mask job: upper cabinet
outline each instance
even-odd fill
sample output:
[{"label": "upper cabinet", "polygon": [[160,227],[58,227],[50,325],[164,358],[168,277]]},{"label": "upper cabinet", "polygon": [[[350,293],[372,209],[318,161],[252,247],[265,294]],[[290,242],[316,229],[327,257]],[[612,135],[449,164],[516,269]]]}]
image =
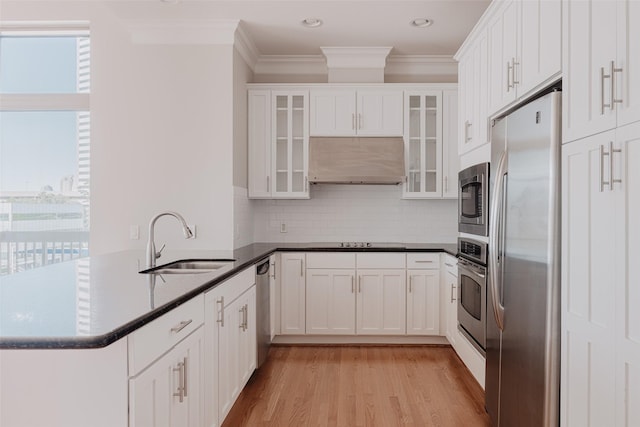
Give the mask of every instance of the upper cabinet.
[{"label": "upper cabinet", "polygon": [[615,1],[596,1],[592,2],[570,1],[563,2],[563,68],[564,72],[563,91],[563,140],[567,142],[640,120],[640,27],[632,24],[640,20],[640,3],[632,0],[619,0]]},{"label": "upper cabinet", "polygon": [[403,132],[403,91],[399,89],[360,89],[356,90],[344,88],[346,89],[319,89],[311,90],[310,97],[310,136],[402,136]]},{"label": "upper cabinet", "polygon": [[262,90],[250,90],[248,95],[249,125],[248,133],[249,139],[249,177],[248,182],[249,198],[269,198],[302,199],[309,198],[308,177],[308,92],[300,90],[280,90],[276,91]]},{"label": "upper cabinet", "polygon": [[488,23],[489,51],[489,114],[495,113],[535,89],[543,86],[561,75],[561,30],[562,4],[560,0],[507,0],[499,2],[494,2],[497,9]]},{"label": "upper cabinet", "polygon": [[456,186],[458,168],[457,141],[457,90],[426,90],[422,91],[405,91],[404,125],[406,181],[403,190],[403,198],[411,199],[416,198],[430,198],[457,197]]},{"label": "upper cabinet", "polygon": [[487,31],[483,28],[468,43],[467,47],[457,58],[459,62],[458,74],[459,82],[458,88],[459,112],[458,154],[462,155],[488,142],[487,110],[488,104],[488,48]]}]

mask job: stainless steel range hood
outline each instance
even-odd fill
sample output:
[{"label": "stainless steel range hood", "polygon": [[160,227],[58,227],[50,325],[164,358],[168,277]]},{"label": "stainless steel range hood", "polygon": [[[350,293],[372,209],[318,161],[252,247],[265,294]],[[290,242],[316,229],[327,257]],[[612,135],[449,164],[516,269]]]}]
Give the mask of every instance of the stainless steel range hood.
[{"label": "stainless steel range hood", "polygon": [[311,137],[309,141],[309,182],[319,184],[398,184],[404,181],[404,143],[402,137]]}]

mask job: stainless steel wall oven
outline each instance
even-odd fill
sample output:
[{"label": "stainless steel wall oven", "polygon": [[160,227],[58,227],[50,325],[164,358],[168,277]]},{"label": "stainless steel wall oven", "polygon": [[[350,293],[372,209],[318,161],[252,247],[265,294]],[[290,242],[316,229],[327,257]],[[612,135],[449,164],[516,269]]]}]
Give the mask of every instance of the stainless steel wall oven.
[{"label": "stainless steel wall oven", "polygon": [[488,236],[488,227],[489,223],[488,212],[489,163],[482,163],[467,168],[459,172],[459,201],[458,205],[459,221],[459,231],[482,236]]},{"label": "stainless steel wall oven", "polygon": [[458,264],[458,328],[480,352],[484,355],[486,347],[487,283],[486,275],[487,243],[465,238],[458,238],[458,247],[459,257]]}]

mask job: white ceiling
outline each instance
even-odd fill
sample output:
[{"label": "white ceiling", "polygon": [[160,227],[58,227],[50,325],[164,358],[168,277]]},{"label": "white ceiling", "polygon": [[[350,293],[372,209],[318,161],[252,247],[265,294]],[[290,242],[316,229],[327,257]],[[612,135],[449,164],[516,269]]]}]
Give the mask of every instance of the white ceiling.
[{"label": "white ceiling", "polygon": [[[279,0],[178,0],[174,3],[158,0],[120,1],[109,2],[109,6],[121,17],[136,19],[142,18],[175,19],[241,19],[243,27],[254,43],[260,55],[321,55],[320,47],[355,46],[383,46],[392,47],[391,55],[453,55],[460,46],[488,5],[491,0],[391,0],[379,1],[357,0]],[[409,22],[416,18],[430,18],[434,24],[426,28],[414,28]],[[306,28],[301,25],[302,20],[310,17],[322,19],[323,25],[317,28]]]}]

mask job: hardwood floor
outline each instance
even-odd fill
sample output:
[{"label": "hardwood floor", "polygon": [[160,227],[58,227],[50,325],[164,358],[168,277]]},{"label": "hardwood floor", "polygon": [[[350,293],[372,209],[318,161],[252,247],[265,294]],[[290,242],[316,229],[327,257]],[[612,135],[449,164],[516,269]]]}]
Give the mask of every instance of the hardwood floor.
[{"label": "hardwood floor", "polygon": [[227,417],[223,427],[253,426],[338,426],[342,427],[371,426],[461,426],[470,427],[491,425],[484,409],[484,392],[449,346],[338,346],[274,346],[266,363],[252,377]]}]

